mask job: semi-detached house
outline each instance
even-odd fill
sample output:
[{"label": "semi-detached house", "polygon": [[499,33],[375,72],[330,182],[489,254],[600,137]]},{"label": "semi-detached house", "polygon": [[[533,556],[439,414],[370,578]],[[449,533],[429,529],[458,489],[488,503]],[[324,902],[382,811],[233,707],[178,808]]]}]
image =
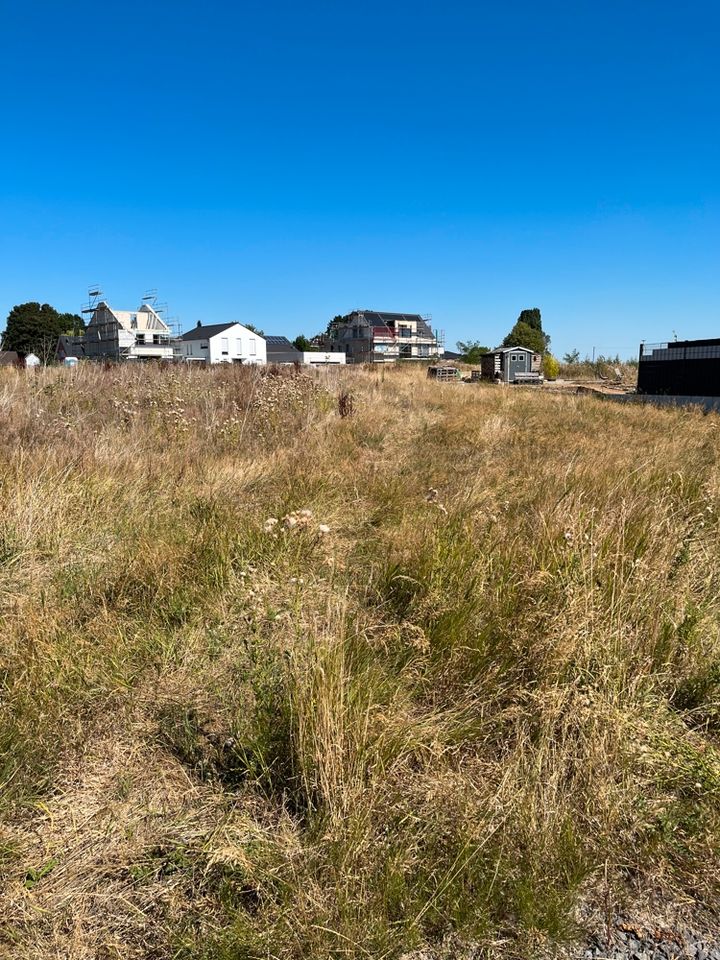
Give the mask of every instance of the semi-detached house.
[{"label": "semi-detached house", "polygon": [[222,324],[198,325],[181,336],[175,347],[175,357],[181,361],[192,362],[204,362],[210,364],[227,363],[265,364],[267,360],[265,339],[254,331],[236,322]]}]

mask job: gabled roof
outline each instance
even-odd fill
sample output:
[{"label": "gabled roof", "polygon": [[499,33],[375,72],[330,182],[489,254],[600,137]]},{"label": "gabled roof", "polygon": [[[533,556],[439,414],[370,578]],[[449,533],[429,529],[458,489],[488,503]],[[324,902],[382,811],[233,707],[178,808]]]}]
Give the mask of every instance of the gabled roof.
[{"label": "gabled roof", "polygon": [[169,333],[169,327],[149,304],[143,304],[135,311],[115,310],[105,301],[99,301],[89,324],[94,323],[99,312],[106,310],[114,317],[122,328],[129,332],[139,332],[159,331]]},{"label": "gabled roof", "polygon": [[196,326],[182,335],[181,338],[184,341],[202,340],[211,338],[237,325],[242,325],[236,321],[228,323]]},{"label": "gabled roof", "polygon": [[498,353],[505,353],[522,351],[531,353],[532,355],[536,352],[529,348],[522,346],[513,346],[509,347],[499,347],[490,352],[497,354]]},{"label": "gabled roof", "polygon": [[85,356],[85,347],[86,339],[84,335],[72,336],[74,335],[60,335],[56,351],[61,352],[66,356],[73,356],[79,358]]}]

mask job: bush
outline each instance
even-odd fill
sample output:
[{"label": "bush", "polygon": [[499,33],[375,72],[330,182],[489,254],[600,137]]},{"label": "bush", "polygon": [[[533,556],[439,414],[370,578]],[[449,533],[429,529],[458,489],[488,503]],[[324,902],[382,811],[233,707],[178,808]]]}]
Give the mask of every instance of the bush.
[{"label": "bush", "polygon": [[558,376],[560,368],[560,365],[558,361],[553,355],[548,353],[543,357],[542,366],[544,378],[548,380],[556,380]]}]

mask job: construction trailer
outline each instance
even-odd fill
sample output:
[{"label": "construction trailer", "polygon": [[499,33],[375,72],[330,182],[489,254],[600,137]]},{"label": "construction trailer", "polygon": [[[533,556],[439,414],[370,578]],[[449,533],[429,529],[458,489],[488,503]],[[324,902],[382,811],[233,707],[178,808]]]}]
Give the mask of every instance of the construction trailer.
[{"label": "construction trailer", "polygon": [[481,371],[482,379],[505,383],[542,383],[541,361],[541,355],[526,347],[517,346],[499,348],[481,356]]}]

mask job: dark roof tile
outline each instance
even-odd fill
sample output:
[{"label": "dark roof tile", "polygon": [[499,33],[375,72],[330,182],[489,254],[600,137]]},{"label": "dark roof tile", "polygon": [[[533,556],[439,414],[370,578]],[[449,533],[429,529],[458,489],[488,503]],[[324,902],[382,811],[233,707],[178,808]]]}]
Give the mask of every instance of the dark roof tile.
[{"label": "dark roof tile", "polygon": [[186,341],[200,340],[208,339],[236,325],[240,321],[235,321],[227,323],[197,326],[188,331],[181,336],[181,340]]}]

